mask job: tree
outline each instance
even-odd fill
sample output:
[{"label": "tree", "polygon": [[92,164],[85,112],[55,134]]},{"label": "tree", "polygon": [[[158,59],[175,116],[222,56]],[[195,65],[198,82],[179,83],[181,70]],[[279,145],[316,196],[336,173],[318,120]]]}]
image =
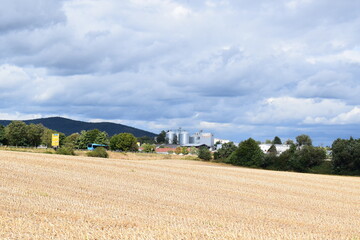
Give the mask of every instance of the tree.
[{"label": "tree", "polygon": [[104,132],[98,132],[98,133],[94,141],[94,143],[100,144],[109,145],[110,141],[109,142],[109,137],[107,133],[108,132],[102,131]]},{"label": "tree", "polygon": [[45,127],[41,124],[31,124],[27,126],[27,134],[28,142],[30,146],[36,147],[40,145],[42,141],[42,136],[45,129]]},{"label": "tree", "polygon": [[241,142],[236,150],[229,156],[228,161],[233,164],[243,166],[256,167],[261,167],[264,161],[264,155],[261,149],[255,140],[251,138],[248,138],[250,139]]},{"label": "tree", "polygon": [[141,145],[146,143],[149,144],[155,144],[155,142],[154,138],[152,138],[148,136],[141,136],[143,137],[138,137],[137,140]]},{"label": "tree", "polygon": [[308,146],[312,146],[312,141],[310,137],[307,135],[303,134],[298,136],[297,135],[296,140],[297,144],[299,147],[307,145]]},{"label": "tree", "polygon": [[85,131],[86,130],[81,131],[78,141],[79,141],[79,148],[82,149],[86,149],[88,144],[93,143],[101,144],[105,144],[108,145],[109,143],[108,136],[106,132],[101,132],[100,130],[96,129],[91,129],[93,130]]},{"label": "tree", "polygon": [[287,139],[285,142],[286,145],[290,145],[294,144],[294,141],[290,139]]},{"label": "tree", "polygon": [[339,138],[333,142],[332,146],[333,166],[333,172],[340,174],[352,174],[360,175],[360,139],[356,139],[350,138],[349,140],[345,139],[341,139]]},{"label": "tree", "polygon": [[164,130],[160,132],[156,138],[156,142],[160,144],[166,143],[166,133]]},{"label": "tree", "polygon": [[228,142],[230,143],[226,143],[222,144],[221,148],[217,150],[214,154],[214,159],[219,160],[224,160],[228,158],[237,148],[233,142]]},{"label": "tree", "polygon": [[304,146],[300,149],[296,150],[292,156],[291,155],[290,162],[291,168],[296,171],[303,172],[308,172],[310,168],[320,165],[324,161],[326,157],[326,153],[324,149],[319,147],[315,147],[307,145],[302,145]]},{"label": "tree", "polygon": [[153,144],[148,144],[146,143],[142,145],[143,150],[141,151],[149,153],[155,152],[156,146]]},{"label": "tree", "polygon": [[173,138],[173,140],[172,144],[178,144],[178,138],[176,134],[175,134]]},{"label": "tree", "polygon": [[272,141],[268,139],[266,139],[265,142],[265,144],[272,144]]},{"label": "tree", "polygon": [[276,155],[277,154],[277,150],[275,145],[273,143],[269,149],[268,148],[268,153],[271,153]]},{"label": "tree", "polygon": [[274,144],[282,144],[282,143],[281,139],[277,136],[275,136],[273,141],[271,142]]},{"label": "tree", "polygon": [[211,160],[212,157],[211,154],[210,150],[207,147],[203,146],[199,148],[198,152],[198,156],[200,159],[208,161]]},{"label": "tree", "polygon": [[0,145],[2,144],[6,144],[6,140],[7,142],[5,135],[5,127],[2,125],[0,125]]},{"label": "tree", "polygon": [[64,133],[58,132],[54,130],[46,128],[45,127],[41,138],[41,144],[47,146],[47,147],[51,147],[52,145],[52,134],[54,133],[58,133],[59,135],[59,142],[60,146],[64,145],[64,142],[66,137]]},{"label": "tree", "polygon": [[110,140],[110,147],[112,150],[129,151],[136,151],[138,150],[137,139],[130,133],[119,133],[121,134],[114,135]]},{"label": "tree", "polygon": [[6,138],[8,141],[9,145],[18,146],[26,146],[28,145],[27,132],[27,126],[24,122],[20,121],[13,121],[6,127],[5,128],[5,134]]},{"label": "tree", "polygon": [[80,134],[78,133],[74,133],[70,135],[65,138],[64,143],[65,144],[71,144],[75,147],[73,148],[79,148],[79,140]]}]

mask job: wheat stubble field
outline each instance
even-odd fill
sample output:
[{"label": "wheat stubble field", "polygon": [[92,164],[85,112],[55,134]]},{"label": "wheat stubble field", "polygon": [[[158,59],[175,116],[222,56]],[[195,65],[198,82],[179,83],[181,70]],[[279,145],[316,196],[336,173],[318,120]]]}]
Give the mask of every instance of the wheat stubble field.
[{"label": "wheat stubble field", "polygon": [[146,161],[109,159],[0,151],[0,239],[360,239],[360,178],[304,174],[248,169],[196,161],[178,160],[150,160]]}]

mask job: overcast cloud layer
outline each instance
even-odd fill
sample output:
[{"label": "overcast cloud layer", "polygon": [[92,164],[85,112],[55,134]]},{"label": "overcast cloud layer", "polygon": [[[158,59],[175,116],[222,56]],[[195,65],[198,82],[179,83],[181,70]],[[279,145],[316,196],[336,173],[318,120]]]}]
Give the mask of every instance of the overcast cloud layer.
[{"label": "overcast cloud layer", "polygon": [[61,116],[88,121],[106,120],[126,124],[155,132],[181,127],[192,132],[200,129],[213,132],[216,137],[238,141],[251,137],[259,140],[272,139],[276,134],[284,140],[308,133],[316,144],[328,145],[338,137],[360,137],[360,2],[351,0],[338,1],[322,0],[277,0],[273,1],[231,0],[204,1],[200,0],[78,0],[74,1],[42,0],[25,1],[19,0],[4,0],[0,9],[0,119],[28,119],[38,117]]}]

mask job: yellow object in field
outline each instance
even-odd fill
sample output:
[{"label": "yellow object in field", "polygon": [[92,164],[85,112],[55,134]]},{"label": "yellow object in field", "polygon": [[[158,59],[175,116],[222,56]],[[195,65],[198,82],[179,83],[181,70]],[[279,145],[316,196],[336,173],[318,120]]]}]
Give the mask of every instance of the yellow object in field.
[{"label": "yellow object in field", "polygon": [[58,133],[54,133],[53,135],[52,133],[52,147],[58,147],[59,145],[59,134]]}]

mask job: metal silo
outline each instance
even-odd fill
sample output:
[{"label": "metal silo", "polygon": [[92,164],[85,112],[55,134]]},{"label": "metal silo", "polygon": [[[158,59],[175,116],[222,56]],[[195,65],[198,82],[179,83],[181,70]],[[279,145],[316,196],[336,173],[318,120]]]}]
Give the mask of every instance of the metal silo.
[{"label": "metal silo", "polygon": [[189,144],[189,133],[186,131],[182,131],[180,134],[180,143],[181,145],[185,145]]},{"label": "metal silo", "polygon": [[175,132],[171,131],[168,131],[166,134],[166,138],[168,139],[168,143],[171,144],[173,143],[173,139],[174,139]]}]

